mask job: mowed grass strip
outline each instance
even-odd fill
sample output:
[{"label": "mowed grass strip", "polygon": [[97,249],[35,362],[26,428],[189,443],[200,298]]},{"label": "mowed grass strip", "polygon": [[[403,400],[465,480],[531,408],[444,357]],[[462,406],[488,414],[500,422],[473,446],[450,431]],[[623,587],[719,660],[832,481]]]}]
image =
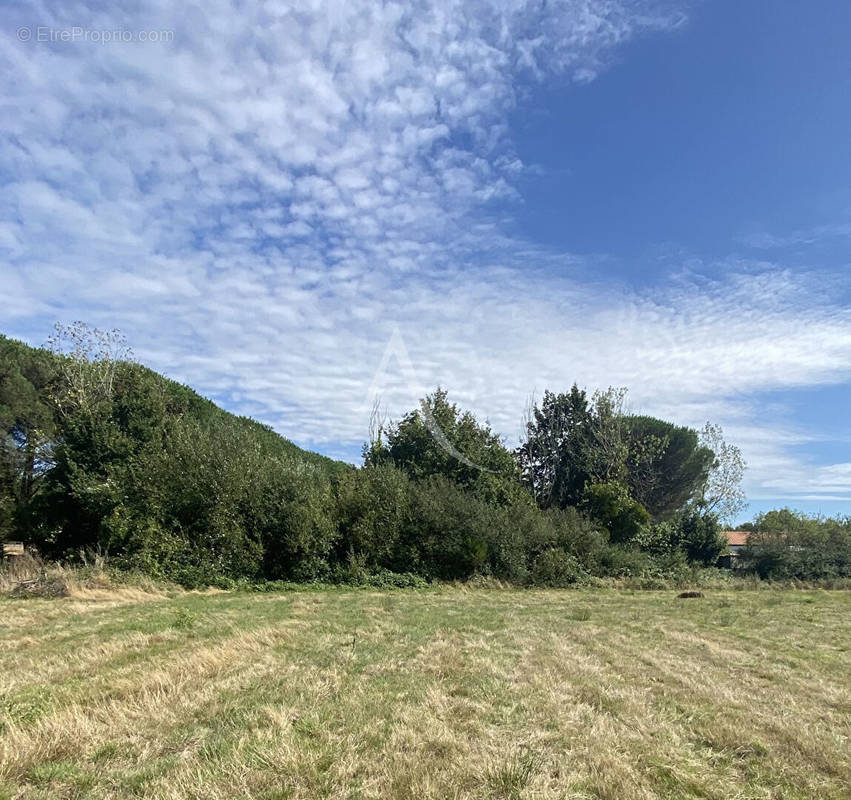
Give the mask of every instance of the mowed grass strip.
[{"label": "mowed grass strip", "polygon": [[436,798],[801,798],[851,798],[851,594],[838,592],[743,591],[680,601],[673,592],[463,590],[448,588],[426,592],[310,591],[271,595],[188,595],[123,603],[42,600],[0,601],[0,798]]}]

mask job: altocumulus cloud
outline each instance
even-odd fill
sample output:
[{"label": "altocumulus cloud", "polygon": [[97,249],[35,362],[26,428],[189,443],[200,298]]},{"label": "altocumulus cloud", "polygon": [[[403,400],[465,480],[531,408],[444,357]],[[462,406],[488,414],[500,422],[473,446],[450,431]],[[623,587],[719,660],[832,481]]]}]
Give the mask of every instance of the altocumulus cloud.
[{"label": "altocumulus cloud", "polygon": [[[410,407],[420,393],[441,383],[511,437],[530,390],[579,383],[629,385],[636,408],[696,424],[713,417],[741,441],[752,464],[752,491],[789,490],[802,472],[787,451],[802,435],[759,427],[751,399],[740,393],[834,381],[851,373],[851,315],[777,264],[734,262],[713,266],[714,281],[680,271],[663,290],[645,293],[589,279],[596,264],[521,241],[506,232],[519,175],[528,169],[514,153],[507,118],[522,100],[522,86],[551,78],[592,81],[621,43],[646,32],[674,30],[684,19],[672,5],[619,2],[379,3],[359,2],[233,4],[214,0],[199,7],[163,3],[19,5],[7,10],[0,42],[2,81],[0,232],[4,330],[38,343],[55,318],[122,327],[142,360],[299,440],[332,453],[354,454],[366,433],[370,389],[378,390],[391,414]],[[15,32],[22,27],[174,31],[165,42],[22,42]],[[851,495],[848,465],[834,465],[824,476],[832,494]],[[401,355],[411,358],[416,380],[397,367]]]}]

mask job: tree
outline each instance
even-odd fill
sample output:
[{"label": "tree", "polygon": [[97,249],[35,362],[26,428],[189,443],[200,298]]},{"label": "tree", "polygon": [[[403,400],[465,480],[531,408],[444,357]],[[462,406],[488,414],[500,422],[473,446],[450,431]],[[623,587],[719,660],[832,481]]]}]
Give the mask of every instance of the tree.
[{"label": "tree", "polygon": [[691,500],[702,496],[714,456],[709,448],[700,444],[698,435],[694,430],[648,416],[630,416],[625,419],[628,442],[626,481],[630,494],[644,506],[656,521],[671,518]]},{"label": "tree", "polygon": [[497,499],[502,495],[510,496],[514,472],[514,461],[499,435],[494,432],[487,423],[479,423],[471,412],[461,410],[447,399],[447,392],[439,387],[435,392],[422,400],[419,409],[410,412],[397,423],[379,429],[379,439],[365,447],[365,462],[368,467],[390,462],[407,473],[412,480],[419,481],[439,474],[462,488],[473,489]]},{"label": "tree", "polygon": [[574,384],[568,394],[545,393],[541,407],[534,406],[526,423],[525,438],[516,452],[521,478],[542,508],[583,504],[587,485],[594,483],[621,486],[656,519],[670,518],[690,500],[701,495],[712,459],[711,450],[701,446],[695,431],[650,417],[629,415],[625,410],[626,390],[614,388],[595,392],[591,399]]},{"label": "tree", "polygon": [[34,349],[0,336],[0,537],[18,530],[22,513],[34,499],[53,460],[53,447],[56,433],[55,416],[49,400],[58,377],[56,368],[48,352]]},{"label": "tree", "polygon": [[710,566],[716,563],[719,557],[726,547],[726,542],[721,536],[721,527],[717,518],[714,514],[702,512],[699,508],[693,506],[684,510],[677,519],[677,539],[676,544],[683,550],[690,561]]},{"label": "tree", "polygon": [[367,569],[392,568],[403,525],[409,510],[410,494],[409,478],[403,471],[388,463],[351,470],[341,475],[336,482],[336,516],[339,533],[337,559],[342,562],[355,559]]},{"label": "tree", "polygon": [[760,514],[755,520],[743,556],[744,563],[764,578],[794,578],[806,580],[824,578],[851,577],[851,517],[837,518],[814,517],[788,509],[779,509]]},{"label": "tree", "polygon": [[707,422],[700,434],[700,445],[711,451],[714,457],[710,465],[707,477],[699,501],[700,506],[708,513],[714,514],[723,522],[729,522],[746,506],[745,495],[741,485],[746,465],[740,449],[724,441],[722,427]]},{"label": "tree", "polygon": [[110,401],[119,365],[130,360],[132,354],[122,333],[117,329],[105,331],[92,327],[81,321],[76,321],[69,325],[57,323],[47,345],[49,350],[58,356],[57,362],[63,380],[57,384],[53,399],[59,413],[65,415],[80,413],[91,415]]},{"label": "tree", "polygon": [[562,508],[580,503],[590,475],[587,462],[591,437],[591,411],[586,393],[574,384],[569,392],[556,394],[546,390],[540,409],[534,406],[525,425],[523,441],[515,452],[522,481],[529,489],[539,506],[543,508]]},{"label": "tree", "polygon": [[468,578],[486,567],[488,560],[488,542],[497,523],[498,511],[496,506],[483,500],[440,474],[433,474],[411,484],[410,509],[400,543],[400,551],[404,559],[397,568],[413,568],[427,577],[447,580]]},{"label": "tree", "polygon": [[49,396],[58,430],[52,449],[52,463],[44,482],[44,490],[31,514],[31,533],[40,546],[51,555],[63,555],[67,552],[100,545],[105,523],[121,501],[122,491],[121,473],[128,469],[128,457],[139,449],[140,443],[134,433],[126,429],[127,415],[117,415],[118,408],[113,401],[116,385],[123,384],[123,394],[132,403],[145,396],[136,380],[138,376],[128,361],[129,352],[119,331],[104,332],[80,322],[67,326],[57,324],[48,344],[57,378],[51,385]]},{"label": "tree", "polygon": [[595,482],[588,485],[585,492],[583,507],[593,519],[598,521],[608,530],[611,542],[621,544],[631,543],[641,536],[649,525],[651,520],[649,513],[641,504],[631,497],[623,485],[612,482]]},{"label": "tree", "polygon": [[590,435],[586,441],[586,453],[585,462],[591,477],[597,482],[626,484],[629,453],[629,439],[625,406],[627,389],[611,387],[604,391],[597,390],[592,397],[590,419]]}]

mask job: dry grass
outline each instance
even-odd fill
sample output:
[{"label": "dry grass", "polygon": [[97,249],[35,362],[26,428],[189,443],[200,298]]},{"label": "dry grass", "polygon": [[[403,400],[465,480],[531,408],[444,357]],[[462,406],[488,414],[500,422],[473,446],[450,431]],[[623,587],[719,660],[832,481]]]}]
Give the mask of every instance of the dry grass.
[{"label": "dry grass", "polygon": [[706,598],[679,600],[674,592],[465,590],[447,588],[429,592],[308,591],[274,595],[182,595],[139,602],[96,602],[79,598],[0,600],[0,798],[319,798],[500,798],[504,800],[572,798],[851,798],[851,594],[820,591],[705,592]]},{"label": "dry grass", "polygon": [[79,566],[69,566],[54,562],[45,562],[29,549],[23,556],[13,558],[7,563],[0,563],[0,597],[19,598],[72,598],[85,601],[136,602],[161,599],[179,592],[177,587],[155,582],[142,575],[133,575],[130,580],[117,580],[118,573],[107,570],[104,558],[97,556]]}]

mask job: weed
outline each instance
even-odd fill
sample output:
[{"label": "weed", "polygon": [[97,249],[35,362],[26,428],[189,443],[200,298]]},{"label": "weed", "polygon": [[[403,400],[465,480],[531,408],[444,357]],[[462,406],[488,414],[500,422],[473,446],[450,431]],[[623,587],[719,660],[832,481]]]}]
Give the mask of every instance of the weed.
[{"label": "weed", "polygon": [[484,777],[486,786],[494,800],[520,800],[523,791],[543,763],[540,756],[527,749],[522,748],[504,760],[490,766],[486,769]]},{"label": "weed", "polygon": [[193,628],[197,621],[197,615],[189,609],[181,607],[177,609],[174,613],[171,627],[177,630],[189,630]]}]

